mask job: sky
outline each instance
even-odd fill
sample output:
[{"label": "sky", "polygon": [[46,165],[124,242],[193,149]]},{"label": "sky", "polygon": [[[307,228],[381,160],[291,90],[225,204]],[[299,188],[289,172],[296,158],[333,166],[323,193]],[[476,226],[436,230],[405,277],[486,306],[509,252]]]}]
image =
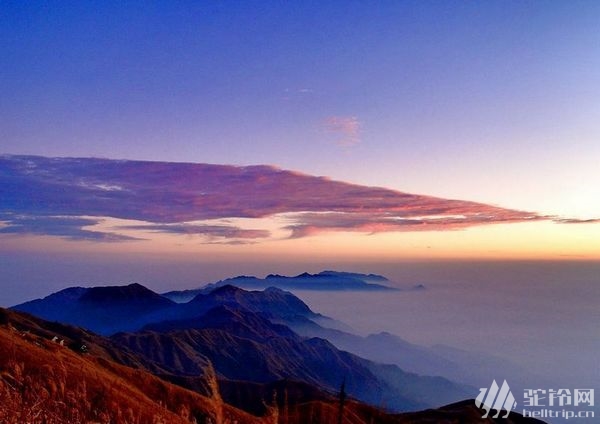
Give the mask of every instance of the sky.
[{"label": "sky", "polygon": [[[1,195],[0,258],[7,284],[22,281],[63,280],[70,269],[79,279],[86,274],[68,267],[74,254],[79,264],[128,258],[139,273],[105,272],[105,279],[148,278],[144,265],[158,256],[164,264],[154,278],[163,280],[183,263],[203,263],[201,276],[214,277],[272,268],[282,272],[299,270],[309,264],[341,264],[380,260],[600,260],[600,72],[600,3],[592,1],[445,2],[437,1],[359,2],[96,2],[3,2],[0,6],[0,166]],[[63,266],[49,268],[48,254]],[[82,158],[65,162],[46,158]],[[34,270],[22,268],[27,257]],[[216,195],[199,201],[208,191]]]}]

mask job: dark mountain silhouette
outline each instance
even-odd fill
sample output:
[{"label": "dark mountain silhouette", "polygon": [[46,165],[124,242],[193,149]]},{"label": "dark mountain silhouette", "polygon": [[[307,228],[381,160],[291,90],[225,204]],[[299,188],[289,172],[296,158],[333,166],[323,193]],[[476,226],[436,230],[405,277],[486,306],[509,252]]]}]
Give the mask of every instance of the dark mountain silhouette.
[{"label": "dark mountain silhouette", "polygon": [[252,290],[260,290],[270,287],[275,287],[288,290],[358,291],[368,291],[397,290],[380,283],[390,282],[384,277],[374,274],[365,274],[331,271],[323,271],[317,274],[303,273],[293,277],[271,274],[263,279],[252,276],[239,276],[219,281],[194,290],[170,291],[162,295],[174,301],[182,303],[187,302],[201,293],[207,293],[218,287],[229,285]]},{"label": "dark mountain silhouette", "polygon": [[138,284],[133,284],[126,286],[114,286],[85,288],[79,287],[67,288],[44,298],[23,303],[12,307],[11,309],[30,313],[47,320],[68,323],[86,328],[99,334],[108,335],[120,332],[136,331],[150,323],[156,323],[168,320],[180,320],[198,317],[218,306],[228,306],[239,307],[270,316],[282,318],[290,318],[294,316],[303,316],[311,318],[326,318],[318,314],[314,313],[305,303],[291,293],[273,287],[262,291],[248,291],[229,285],[218,287],[209,292],[200,294],[187,303],[178,304]]},{"label": "dark mountain silhouette", "polygon": [[79,299],[81,302],[97,303],[120,302],[137,305],[138,304],[162,306],[169,306],[172,304],[162,296],[137,283],[134,283],[126,286],[108,286],[92,287],[86,290]]},{"label": "dark mountain silhouette", "polygon": [[[542,424],[546,422],[533,418],[525,417],[520,414],[515,412],[511,412],[508,418],[490,418],[482,419],[482,414],[481,410],[477,408],[472,400],[465,400],[436,409],[398,415],[394,417],[397,424],[425,424],[458,423],[505,424]],[[489,415],[494,416],[495,412]],[[501,416],[505,415],[504,411]]]},{"label": "dark mountain silhouette", "polygon": [[107,335],[119,331],[133,331],[139,329],[148,322],[159,320],[177,305],[171,301],[139,284],[131,284],[126,286],[116,286],[83,288],[79,287],[69,288],[43,298],[16,305],[12,309],[30,313],[48,320],[68,323],[86,328],[97,333]]}]

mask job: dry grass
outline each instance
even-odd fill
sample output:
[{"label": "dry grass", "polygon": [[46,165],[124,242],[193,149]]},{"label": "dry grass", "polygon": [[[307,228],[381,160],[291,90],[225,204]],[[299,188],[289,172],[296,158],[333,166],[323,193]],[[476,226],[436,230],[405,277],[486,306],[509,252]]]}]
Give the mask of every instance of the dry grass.
[{"label": "dry grass", "polygon": [[74,352],[51,341],[17,331],[3,325],[0,329],[0,422],[7,424],[43,423],[48,424],[81,424],[85,423],[120,424],[176,424],[183,423],[246,424],[263,423],[264,421],[224,404],[218,394],[218,386],[211,397],[205,397],[193,392],[168,383],[144,371],[125,367],[104,359]]}]

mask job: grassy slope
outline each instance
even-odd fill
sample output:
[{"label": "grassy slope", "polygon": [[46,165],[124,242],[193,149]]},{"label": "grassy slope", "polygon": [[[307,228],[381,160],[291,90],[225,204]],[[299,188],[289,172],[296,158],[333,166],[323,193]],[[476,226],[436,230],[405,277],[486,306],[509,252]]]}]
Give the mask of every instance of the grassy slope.
[{"label": "grassy slope", "polygon": [[224,421],[252,424],[266,423],[267,419],[260,419],[224,404],[218,396],[209,398],[166,382],[144,371],[126,367],[100,357],[78,353],[51,341],[29,333],[24,334],[9,326],[0,326],[0,422],[8,424],[29,422],[66,423],[72,424],[93,422],[106,423],[190,423],[195,419],[202,424],[209,415],[215,421]]}]

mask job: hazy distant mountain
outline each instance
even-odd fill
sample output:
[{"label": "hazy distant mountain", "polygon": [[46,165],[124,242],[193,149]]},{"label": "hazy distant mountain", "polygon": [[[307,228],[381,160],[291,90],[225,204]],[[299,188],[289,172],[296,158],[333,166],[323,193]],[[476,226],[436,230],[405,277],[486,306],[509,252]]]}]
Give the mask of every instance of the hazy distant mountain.
[{"label": "hazy distant mountain", "polygon": [[465,350],[443,345],[423,346],[411,343],[398,336],[385,332],[369,335],[364,337],[353,334],[347,331],[343,331],[318,325],[314,320],[296,315],[295,319],[284,321],[287,325],[299,334],[308,337],[319,337],[327,339],[338,348],[379,363],[394,364],[406,371],[424,375],[442,376],[451,380],[479,387],[485,386],[498,374],[509,380],[513,388],[522,388],[532,381],[550,384],[547,380],[539,376],[533,375],[525,369],[505,359],[481,352],[470,352]]},{"label": "hazy distant mountain", "polygon": [[385,283],[389,281],[381,275],[331,271],[323,271],[317,274],[303,273],[293,277],[271,274],[263,279],[252,276],[239,276],[219,281],[194,290],[170,291],[162,295],[176,302],[187,302],[199,294],[209,292],[215,288],[226,285],[232,285],[240,288],[261,290],[270,287],[275,287],[288,290],[312,290],[335,291],[370,291],[393,290],[397,289],[379,283]]}]

